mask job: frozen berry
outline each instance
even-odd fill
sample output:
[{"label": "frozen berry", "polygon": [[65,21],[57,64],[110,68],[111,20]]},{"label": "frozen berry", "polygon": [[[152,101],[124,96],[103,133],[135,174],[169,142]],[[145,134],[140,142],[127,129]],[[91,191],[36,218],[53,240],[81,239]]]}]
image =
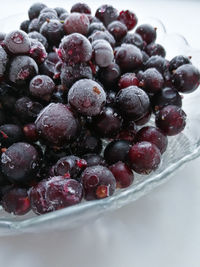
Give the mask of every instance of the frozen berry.
[{"label": "frozen berry", "polygon": [[72,107],[74,108],[80,113],[84,115],[93,116],[97,115],[101,112],[102,108],[106,101],[106,95],[102,87],[96,82],[92,80],[88,79],[84,79],[77,81],[70,89],[68,95],[68,100]]},{"label": "frozen berry", "polygon": [[87,16],[87,15],[79,13],[71,13],[66,19],[64,23],[64,30],[66,34],[78,33],[83,35],[87,35],[89,28],[89,20]]},{"label": "frozen berry", "polygon": [[113,35],[116,41],[119,42],[127,33],[127,28],[124,24],[119,21],[114,21],[110,23],[107,28],[109,32]]},{"label": "frozen berry", "polygon": [[18,31],[13,31],[7,34],[5,38],[4,43],[9,52],[16,55],[17,54],[26,54],[29,52],[30,48],[30,41],[27,34],[24,32],[20,30],[16,30]]},{"label": "frozen berry", "polygon": [[48,6],[44,5],[46,4],[40,3],[35,3],[32,5],[31,6],[28,11],[28,13],[30,20],[31,20],[38,17],[42,9],[43,9]]},{"label": "frozen berry", "polygon": [[59,17],[64,13],[67,13],[67,10],[65,8],[61,7],[58,7],[54,8],[54,9]]},{"label": "frozen berry", "polygon": [[91,14],[91,10],[89,6],[87,4],[83,3],[77,3],[73,5],[71,9],[71,13],[76,12],[80,13]]},{"label": "frozen berry", "polygon": [[114,47],[116,42],[115,41],[114,37],[107,31],[98,31],[100,30],[93,32],[93,34],[91,34],[88,38],[88,40],[92,43],[97,40],[104,40],[108,42],[112,47]]},{"label": "frozen berry", "polygon": [[[116,86],[117,88],[117,83],[120,77],[121,73],[119,66],[116,63],[112,62],[112,63],[107,66],[108,67],[102,68],[100,69],[99,74],[99,79],[103,84],[106,88],[111,89],[109,88],[115,89]],[[109,94],[107,92],[107,98]]]},{"label": "frozen berry", "polygon": [[149,93],[154,93],[159,92],[162,88],[164,84],[164,80],[162,76],[158,70],[154,68],[150,68],[145,71],[144,72],[142,76],[142,82],[141,80],[140,84],[145,91]]},{"label": "frozen berry", "polygon": [[81,176],[85,193],[84,197],[87,200],[101,199],[113,195],[114,191],[115,191],[116,183],[115,179],[111,171],[107,168],[103,166],[97,165],[98,166],[94,166],[86,168],[83,172]]},{"label": "frozen berry", "polygon": [[48,12],[44,13],[41,13],[38,18],[38,24],[39,30],[43,24],[47,21],[54,19],[56,19],[54,20],[58,19],[57,14],[55,14],[52,12]]},{"label": "frozen berry", "polygon": [[132,184],[134,179],[134,175],[131,169],[124,163],[120,161],[114,164],[109,167],[110,170],[114,176],[116,180],[116,187],[119,188],[124,188],[128,187]]},{"label": "frozen berry", "polygon": [[24,20],[20,25],[20,29],[25,32],[28,33],[29,23],[30,25],[30,20]]},{"label": "frozen berry", "polygon": [[98,31],[106,31],[106,29],[103,23],[99,22],[94,22],[90,24],[89,27],[88,34],[89,36],[95,32]]},{"label": "frozen berry", "polygon": [[41,33],[34,31],[29,33],[28,34],[29,38],[34,39],[35,39],[41,43],[42,43],[46,50],[48,47],[48,43],[46,37],[44,37]]},{"label": "frozen berry", "polygon": [[159,150],[156,145],[153,144],[149,142],[144,141],[142,142],[136,143],[136,144],[132,146],[129,152],[129,160],[131,168],[136,172],[140,174],[148,174],[153,171],[157,169],[160,163],[161,159],[161,155]]},{"label": "frozen berry", "polygon": [[125,24],[128,29],[128,30],[132,30],[136,25],[138,21],[137,16],[132,12],[128,10],[124,11],[121,11],[118,17],[118,20]]},{"label": "frozen berry", "polygon": [[30,32],[28,33],[35,32],[39,31],[39,22],[38,18],[33,19],[32,22],[31,20],[29,25],[28,28],[28,32]]},{"label": "frozen berry", "polygon": [[104,40],[97,40],[92,43],[92,47],[94,52],[94,56],[95,62],[98,66],[102,67],[106,67],[110,65],[114,58],[114,56],[112,48],[108,42]]},{"label": "frozen berry", "polygon": [[135,73],[124,73],[126,74],[122,75],[118,83],[118,85],[119,89],[123,89],[130,86],[139,86],[139,81]]},{"label": "frozen berry", "polygon": [[87,38],[82,35],[78,33],[73,33],[63,38],[60,44],[58,53],[62,60],[73,65],[74,64],[80,63],[87,62],[91,59],[92,53],[92,47],[90,43]]},{"label": "frozen berry", "polygon": [[146,43],[149,44],[155,41],[156,39],[156,28],[153,28],[151,25],[147,24],[143,24],[139,26],[138,26],[136,30],[136,33],[139,34]]},{"label": "frozen berry", "polygon": [[36,149],[31,145],[27,143],[20,142],[16,143],[15,143],[8,148],[1,156],[1,166],[3,174],[7,177],[10,181],[18,183],[29,181],[33,178],[36,173],[39,166],[39,155]]},{"label": "frozen berry", "polygon": [[127,160],[127,156],[131,146],[131,144],[129,141],[123,140],[115,140],[111,142],[110,142],[106,147],[104,151],[104,157],[107,163],[111,165],[119,161],[125,162]]},{"label": "frozen berry", "polygon": [[191,62],[189,58],[189,57],[184,56],[182,55],[178,55],[180,56],[175,56],[169,63],[169,70],[172,72],[178,68],[179,67],[185,64],[191,64]]},{"label": "frozen berry", "polygon": [[29,123],[31,124],[26,124],[23,128],[23,132],[25,137],[28,142],[34,142],[38,141],[38,135],[35,124],[33,123]]},{"label": "frozen berry", "polygon": [[43,64],[40,65],[40,73],[44,75],[46,75],[52,78],[53,78],[56,71],[56,66],[59,61],[60,63],[60,58],[58,56],[55,52],[50,52],[47,56],[47,57],[43,63]]},{"label": "frozen berry", "polygon": [[7,62],[8,62],[8,58],[7,54],[3,48],[2,47],[1,45],[0,48],[0,78],[4,76],[6,68]]},{"label": "frozen berry", "polygon": [[31,39],[31,47],[29,53],[30,57],[34,59],[35,60],[37,64],[41,64],[47,57],[47,55],[46,50],[42,43],[35,39]]},{"label": "frozen berry", "polygon": [[50,99],[53,92],[55,88],[55,84],[51,78],[45,75],[36,75],[31,81],[29,87],[30,92],[34,97],[38,97],[37,98],[48,102]]},{"label": "frozen berry", "polygon": [[60,42],[64,35],[63,26],[63,24],[58,20],[54,19],[50,19],[43,24],[40,29],[40,33],[44,36],[45,36],[51,46],[52,45],[58,46],[60,43]]},{"label": "frozen berry", "polygon": [[181,132],[185,128],[186,122],[186,115],[185,113],[180,107],[172,105],[168,105],[160,110],[156,115],[156,125],[167,135],[172,136],[177,134]]},{"label": "frozen berry", "polygon": [[166,56],[166,52],[163,46],[159,44],[155,43],[150,43],[150,44],[146,46],[145,50],[149,56],[154,56],[156,55],[164,57]]},{"label": "frozen berry", "polygon": [[149,111],[150,105],[150,101],[148,96],[143,90],[136,86],[130,86],[126,88],[123,88],[125,89],[119,91],[118,95],[116,97],[116,102],[119,106],[118,107],[124,117],[133,120],[137,120],[141,118]]},{"label": "frozen berry", "polygon": [[105,161],[103,157],[97,154],[86,154],[82,156],[86,161],[87,163],[87,167],[89,167],[99,165],[103,165],[103,166],[105,165]]},{"label": "frozen berry", "polygon": [[5,124],[0,126],[0,143],[2,147],[8,147],[14,143],[21,141],[23,138],[23,134],[22,130],[18,125],[12,124]]},{"label": "frozen berry", "polygon": [[127,35],[123,38],[122,42],[125,43],[134,45],[140,49],[143,49],[144,47],[144,43],[142,38],[139,34],[135,33],[130,32],[132,33],[127,33]]},{"label": "frozen berry", "polygon": [[45,13],[52,13],[56,15],[57,17],[57,13],[54,9],[47,7],[43,8],[40,12],[40,14]]},{"label": "frozen berry", "polygon": [[103,22],[105,26],[106,26],[118,18],[118,12],[113,6],[109,5],[103,5],[99,7],[96,12],[95,15],[99,20]]}]

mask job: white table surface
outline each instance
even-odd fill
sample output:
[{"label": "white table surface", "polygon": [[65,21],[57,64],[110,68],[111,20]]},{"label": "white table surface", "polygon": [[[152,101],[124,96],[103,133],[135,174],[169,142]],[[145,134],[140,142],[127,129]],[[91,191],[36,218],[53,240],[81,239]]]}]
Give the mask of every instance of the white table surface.
[{"label": "white table surface", "polygon": [[[103,267],[182,267],[200,267],[200,177],[199,172],[200,158],[189,163],[176,173],[169,182],[156,189],[146,196],[129,205],[73,230],[58,232],[51,232],[44,234],[29,234],[18,236],[0,238],[0,267],[7,267]],[[177,32],[185,36],[191,45],[196,48],[200,48],[200,21],[199,17],[200,7],[200,1],[139,1],[133,1],[132,9],[139,13],[160,18],[164,23],[168,32]],[[32,1],[24,0],[9,0],[5,1],[1,0],[1,17],[25,11]],[[108,1],[122,9],[132,2],[126,1]],[[69,10],[71,1],[63,1],[63,5]],[[55,4],[49,6],[59,5],[57,0]],[[42,1],[53,3],[53,1]]]}]

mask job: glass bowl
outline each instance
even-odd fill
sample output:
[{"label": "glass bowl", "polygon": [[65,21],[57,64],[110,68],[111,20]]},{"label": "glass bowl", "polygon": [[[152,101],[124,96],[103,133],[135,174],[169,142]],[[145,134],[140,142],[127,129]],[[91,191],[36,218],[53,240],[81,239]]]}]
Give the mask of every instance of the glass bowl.
[{"label": "glass bowl", "polygon": [[[200,100],[200,90],[198,90],[193,93],[188,95],[184,95],[183,104],[183,108],[187,115],[187,125],[184,131],[177,136],[169,138],[169,144],[167,149],[162,158],[162,162],[158,170],[149,175],[135,175],[134,183],[129,188],[121,190],[117,190],[113,196],[105,199],[88,202],[84,201],[77,205],[43,215],[37,216],[31,212],[24,216],[16,216],[6,213],[0,207],[0,235],[7,235],[18,234],[26,232],[38,232],[63,229],[72,228],[82,224],[89,219],[98,217],[103,213],[120,208],[129,203],[136,200],[147,193],[151,190],[165,182],[174,175],[177,170],[187,162],[197,158],[200,154],[200,111],[198,107]],[[190,47],[184,37],[176,34],[167,34],[161,21],[151,18],[144,18],[139,21],[139,23],[149,23],[155,27],[157,27],[158,35],[157,42],[161,44],[166,48],[168,60],[175,56],[180,54],[192,57],[192,61],[200,70],[200,50],[195,50]],[[13,29],[13,25],[18,25],[25,17],[23,13],[18,15],[9,17],[6,24],[0,20],[1,30],[6,32]]]}]

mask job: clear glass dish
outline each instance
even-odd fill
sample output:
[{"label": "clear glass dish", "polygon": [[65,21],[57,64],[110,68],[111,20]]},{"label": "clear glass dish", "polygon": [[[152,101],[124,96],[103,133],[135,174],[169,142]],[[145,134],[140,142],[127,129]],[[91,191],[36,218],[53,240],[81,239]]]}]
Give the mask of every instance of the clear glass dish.
[{"label": "clear glass dish", "polygon": [[[117,190],[113,196],[102,200],[88,202],[84,201],[77,205],[43,215],[39,216],[35,215],[31,212],[23,217],[11,215],[5,212],[0,207],[0,235],[6,235],[19,234],[25,232],[40,232],[44,231],[65,229],[69,228],[73,228],[92,218],[98,217],[102,213],[117,209],[135,200],[148,193],[149,191],[167,181],[170,177],[174,175],[177,170],[187,162],[192,160],[200,155],[200,111],[198,107],[200,100],[200,90],[198,90],[194,93],[189,95],[184,95],[183,104],[183,108],[187,115],[187,125],[184,131],[177,136],[169,138],[169,144],[167,149],[162,158],[162,163],[157,171],[147,176],[141,175],[135,175],[134,183],[129,188],[122,190]],[[151,18],[143,18],[138,22],[149,23],[158,28],[158,37],[157,42],[162,44],[166,49],[168,59],[180,54],[190,56],[192,57],[192,61],[200,70],[200,50],[195,50],[190,47],[184,37],[176,34],[167,34],[163,25],[159,20]],[[9,17],[6,24],[4,23],[5,19],[0,21],[1,30],[6,32],[13,29],[13,25],[19,25],[19,22],[23,20],[24,14]]]}]

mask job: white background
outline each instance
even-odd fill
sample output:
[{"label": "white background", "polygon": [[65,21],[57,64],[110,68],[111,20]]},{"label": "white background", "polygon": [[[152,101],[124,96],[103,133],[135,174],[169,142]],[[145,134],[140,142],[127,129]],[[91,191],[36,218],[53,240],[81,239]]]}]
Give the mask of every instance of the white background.
[{"label": "white background", "polygon": [[[200,174],[200,159],[189,163],[176,173],[169,182],[153,191],[148,195],[129,205],[73,230],[62,232],[51,232],[44,234],[27,234],[22,236],[6,237],[0,237],[0,267],[76,267],[162,267],[200,267]],[[109,1],[119,8],[123,9],[129,6],[138,14],[160,18],[164,23],[168,32],[177,32],[185,36],[189,43],[196,48],[200,48],[200,1],[149,1],[133,0],[127,1]],[[24,13],[32,1],[1,0],[1,18],[17,13]],[[68,1],[63,1],[63,6],[69,10],[72,4]],[[59,2],[49,1],[51,7],[57,6]],[[101,1],[93,1],[93,5],[98,6]],[[14,30],[17,25],[13,25]]]}]

